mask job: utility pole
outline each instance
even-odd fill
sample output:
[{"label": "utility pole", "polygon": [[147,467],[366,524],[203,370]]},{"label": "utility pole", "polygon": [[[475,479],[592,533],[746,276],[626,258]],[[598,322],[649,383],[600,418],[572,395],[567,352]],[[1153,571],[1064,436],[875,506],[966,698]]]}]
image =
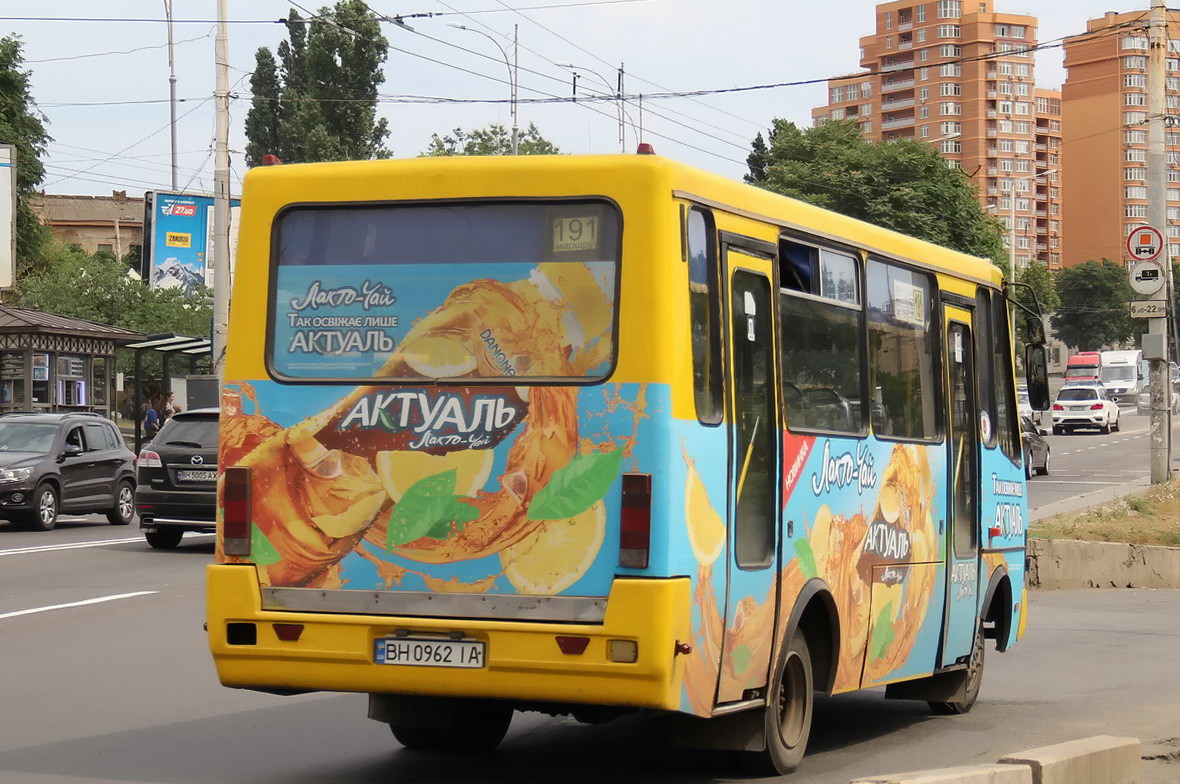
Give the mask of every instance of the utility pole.
[{"label": "utility pole", "polygon": [[[1166,253],[1167,239],[1165,125],[1165,61],[1168,42],[1166,0],[1152,0],[1149,24],[1148,121],[1147,183],[1148,187],[1148,223],[1164,236],[1164,268],[1171,267]],[[1170,477],[1171,396],[1167,346],[1168,325],[1166,319],[1154,318],[1149,320],[1149,333],[1144,339],[1145,346],[1164,346],[1161,354],[1150,359],[1151,424],[1150,429],[1150,475],[1152,484],[1165,483]],[[1163,301],[1165,308],[1170,297],[1170,286],[1165,285],[1150,298]]]},{"label": "utility pole", "polygon": [[616,96],[619,112],[619,135],[620,149],[621,153],[626,153],[625,123],[624,88],[624,66],[621,62],[618,72],[617,94]]},{"label": "utility pole", "polygon": [[518,25],[514,23],[513,48],[513,63],[511,71],[511,100],[512,132],[511,147],[513,156],[518,154],[519,138],[517,112],[518,90]]},{"label": "utility pole", "polygon": [[213,357],[214,373],[223,380],[230,293],[229,250],[229,158],[228,147],[229,125],[227,0],[217,0],[218,27],[215,50],[216,70],[215,93],[216,121],[214,187],[213,287],[214,291],[213,336]]},{"label": "utility pole", "polygon": [[177,136],[177,121],[176,76],[174,57],[172,11],[172,0],[164,0],[167,23],[167,43],[169,70],[170,109],[171,151],[171,188],[175,193],[178,189]]}]

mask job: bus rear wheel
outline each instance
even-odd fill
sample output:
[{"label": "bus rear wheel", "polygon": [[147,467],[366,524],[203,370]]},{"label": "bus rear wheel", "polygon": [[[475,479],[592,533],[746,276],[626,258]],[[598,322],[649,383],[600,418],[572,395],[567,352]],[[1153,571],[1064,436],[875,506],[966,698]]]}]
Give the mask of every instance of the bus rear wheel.
[{"label": "bus rear wheel", "polygon": [[985,653],[985,637],[982,623],[977,626],[970,662],[968,666],[966,690],[964,699],[960,701],[947,702],[929,701],[928,703],[934,714],[953,715],[968,713],[976,703],[982,683]]},{"label": "bus rear wheel", "polygon": [[780,664],[776,671],[766,708],[764,730],[767,749],[753,754],[752,766],[771,775],[791,773],[800,763],[805,753],[810,733],[814,707],[814,684],[811,658],[805,637],[798,632],[782,652]]},{"label": "bus rear wheel", "polygon": [[423,750],[488,751],[496,747],[507,734],[513,715],[513,710],[510,704],[491,701],[465,700],[454,703],[449,720],[444,727],[422,727],[397,724],[389,724],[396,740],[408,749]]}]

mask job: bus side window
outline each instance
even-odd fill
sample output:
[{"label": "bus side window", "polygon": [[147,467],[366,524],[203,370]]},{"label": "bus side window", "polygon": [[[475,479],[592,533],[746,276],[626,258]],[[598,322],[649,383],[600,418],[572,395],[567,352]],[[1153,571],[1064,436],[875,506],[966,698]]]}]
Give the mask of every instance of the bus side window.
[{"label": "bus side window", "polygon": [[828,249],[783,239],[780,243],[780,283],[782,383],[787,425],[792,431],[809,430],[847,434],[862,434],[865,430],[862,377],[863,357],[863,308],[861,303],[858,264],[853,256]]},{"label": "bus side window", "polygon": [[721,422],[723,409],[723,377],[717,237],[712,214],[706,210],[695,207],[689,211],[687,223],[687,245],[689,280],[689,300],[695,405],[698,418],[702,423],[717,424]]},{"label": "bus side window", "polygon": [[938,440],[941,434],[940,380],[937,371],[937,320],[933,318],[933,285],[931,276],[871,258],[867,263],[866,292],[869,332],[870,385],[872,392],[872,421],[875,434],[887,437],[921,440]]},{"label": "bus side window", "polygon": [[1002,451],[1011,460],[1019,466],[1022,459],[1014,384],[1014,370],[1012,364],[1012,341],[1007,298],[993,294],[991,298],[991,319],[993,344],[995,348],[991,355],[995,394],[996,414],[993,428]]}]

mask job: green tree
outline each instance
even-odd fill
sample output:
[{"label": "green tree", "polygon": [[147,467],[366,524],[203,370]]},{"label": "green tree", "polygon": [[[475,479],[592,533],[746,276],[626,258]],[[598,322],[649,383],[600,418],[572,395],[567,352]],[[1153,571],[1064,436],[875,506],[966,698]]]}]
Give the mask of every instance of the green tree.
[{"label": "green tree", "polygon": [[270,154],[280,155],[283,151],[280,141],[281,113],[280,101],[282,92],[276,62],[269,48],[261,46],[256,53],[256,64],[250,80],[252,100],[245,122],[245,131],[248,141],[245,150],[247,165],[252,166],[260,164],[263,156]]},{"label": "green tree", "polygon": [[[21,306],[148,333],[172,332],[201,336],[209,334],[212,313],[208,301],[211,294],[205,289],[187,295],[178,289],[151,289],[129,273],[128,265],[106,252],[90,255],[57,243],[48,243],[45,249],[45,269],[17,282],[14,301]],[[131,371],[130,356],[119,358],[120,371]],[[158,367],[158,358],[146,366],[150,371]]]},{"label": "green tree", "polygon": [[44,178],[44,169],[40,159],[51,139],[45,129],[46,118],[38,109],[30,91],[30,73],[22,69],[23,61],[20,37],[8,36],[0,39],[0,143],[15,145],[17,157],[16,275],[19,279],[37,267],[41,259],[41,249],[48,235],[30,208],[30,198]]},{"label": "green tree", "polygon": [[361,0],[338,0],[333,8],[326,7],[308,21],[292,10],[286,23],[288,38],[277,46],[278,62],[265,46],[256,52],[256,68],[251,78],[252,100],[246,121],[247,165],[259,165],[264,154],[276,154],[286,162],[304,162],[382,158],[390,156],[384,144],[389,132],[386,120],[377,117],[377,88],[385,81],[382,69],[389,49],[378,20]]},{"label": "green tree", "polygon": [[1104,258],[1101,263],[1092,260],[1060,271],[1056,275],[1056,291],[1061,303],[1052,317],[1052,326],[1058,338],[1067,345],[1077,350],[1097,350],[1105,346],[1126,342],[1144,330],[1143,320],[1131,320],[1127,303],[1134,297],[1124,266]]},{"label": "green tree", "polygon": [[770,190],[953,249],[1000,262],[1006,258],[1001,224],[980,207],[976,187],[965,173],[949,166],[929,143],[917,140],[893,140],[874,144],[864,139],[855,121],[834,121],[803,130],[788,121],[776,118],[765,142],[759,134],[752,144],[747,181]]},{"label": "green tree", "polygon": [[[454,129],[451,134],[441,137],[437,134],[432,134],[430,147],[419,157],[467,155],[512,155],[511,132],[502,125],[493,123],[486,128],[466,131],[460,128]],[[542,137],[535,124],[530,123],[528,128],[518,134],[518,155],[549,155],[560,154],[560,150],[553,144]]]}]

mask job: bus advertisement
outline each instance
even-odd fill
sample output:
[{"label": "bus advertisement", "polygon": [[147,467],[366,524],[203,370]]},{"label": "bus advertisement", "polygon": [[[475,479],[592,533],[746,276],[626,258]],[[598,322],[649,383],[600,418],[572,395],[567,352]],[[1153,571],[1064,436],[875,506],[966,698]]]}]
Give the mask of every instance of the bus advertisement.
[{"label": "bus advertisement", "polygon": [[[207,629],[219,678],[224,685],[281,694],[328,691],[368,693],[370,714],[408,748],[488,748],[502,740],[517,709],[597,720],[633,710],[667,717],[684,745],[744,750],[765,770],[785,773],[799,764],[808,743],[815,690],[832,695],[886,684],[888,697],[925,700],[939,713],[970,711],[981,687],[985,644],[1004,650],[1018,642],[1027,618],[1024,559],[1028,505],[1017,411],[1009,301],[994,265],[655,156],[424,159],[266,167],[247,174],[221,411],[219,513],[216,562],[208,567]],[[1025,359],[1034,406],[1048,404],[1043,346],[1029,345]]]}]

